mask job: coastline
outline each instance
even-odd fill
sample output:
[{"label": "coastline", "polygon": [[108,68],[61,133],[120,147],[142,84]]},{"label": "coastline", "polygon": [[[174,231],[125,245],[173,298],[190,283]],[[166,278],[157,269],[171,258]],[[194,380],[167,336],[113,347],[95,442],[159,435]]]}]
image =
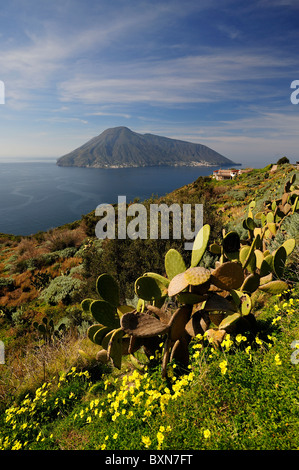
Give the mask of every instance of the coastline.
[{"label": "coastline", "polygon": [[242,163],[234,163],[236,162],[228,163],[220,163],[198,162],[193,161],[191,162],[184,162],[166,163],[164,162],[159,164],[151,165],[137,165],[132,164],[106,165],[96,165],[98,164],[90,165],[61,165],[57,160],[56,165],[60,167],[67,167],[86,168],[109,169],[135,168],[139,168],[158,167],[156,166],[163,167],[218,167],[242,166]]}]

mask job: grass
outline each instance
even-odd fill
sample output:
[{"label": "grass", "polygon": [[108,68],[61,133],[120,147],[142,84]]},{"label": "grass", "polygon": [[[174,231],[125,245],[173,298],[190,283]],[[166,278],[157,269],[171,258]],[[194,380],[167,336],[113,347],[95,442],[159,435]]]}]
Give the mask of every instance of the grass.
[{"label": "grass", "polygon": [[[90,291],[100,266],[109,271],[114,261],[120,259],[121,283],[132,284],[142,260],[150,263],[141,270],[156,271],[156,255],[142,242],[126,252],[124,245],[118,245],[94,247],[95,240],[85,238],[94,233],[94,218],[86,216],[83,223],[27,238],[0,236],[0,338],[5,344],[6,365],[0,365],[0,449],[141,450],[291,450],[299,448],[298,409],[298,350],[291,346],[299,337],[298,304],[298,289],[280,298],[260,293],[252,298],[259,329],[258,337],[246,335],[228,338],[218,350],[205,338],[198,338],[190,344],[190,368],[183,370],[175,363],[170,364],[167,379],[161,380],[159,361],[154,357],[143,370],[136,370],[127,356],[120,371],[97,363],[95,357],[98,347],[86,338],[86,330],[92,319],[82,313],[79,300],[58,301],[62,286],[55,289],[53,305],[41,298],[41,293],[50,291],[60,277],[71,285],[77,278],[85,283],[84,291],[78,292],[78,298],[93,297],[95,291]],[[238,225],[247,209],[247,204],[257,195],[257,205],[283,191],[283,181],[293,170],[291,166],[281,166],[275,174],[266,177],[265,170],[255,170],[232,181],[216,181],[202,178],[165,196],[163,202],[199,203],[201,196],[211,200],[207,212],[217,211],[219,220],[214,228],[218,234],[218,224],[226,223],[226,229],[243,229]],[[33,321],[41,322],[44,315],[56,325],[64,321],[68,326],[65,334],[49,343],[43,342],[32,326]],[[297,237],[298,214],[292,214],[282,226],[288,236]],[[285,269],[285,276],[296,284],[298,249]],[[285,238],[283,232],[277,241],[279,246]],[[84,358],[77,353],[84,350]]]},{"label": "grass", "polygon": [[258,313],[259,331],[256,337],[250,339],[244,335],[226,338],[220,349],[216,349],[203,338],[196,338],[190,345],[191,360],[189,368],[183,371],[174,362],[169,366],[167,379],[162,381],[156,359],[152,359],[143,371],[134,370],[128,360],[121,371],[101,370],[102,378],[93,379],[88,371],[74,367],[44,383],[34,392],[30,392],[18,403],[14,403],[1,414],[0,443],[2,449],[18,449],[137,450],[141,449],[176,450],[298,450],[299,438],[299,416],[297,388],[299,375],[298,364],[291,362],[291,355],[297,351],[291,349],[291,343],[299,337],[298,306],[299,300],[296,292],[288,299],[275,297]]}]

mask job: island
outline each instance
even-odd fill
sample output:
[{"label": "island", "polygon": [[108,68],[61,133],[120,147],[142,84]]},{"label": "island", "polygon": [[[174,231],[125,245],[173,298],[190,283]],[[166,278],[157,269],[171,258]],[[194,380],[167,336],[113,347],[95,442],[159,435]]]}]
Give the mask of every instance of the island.
[{"label": "island", "polygon": [[220,166],[239,165],[208,147],[204,145],[151,134],[140,134],[122,126],[107,129],[99,135],[93,138],[78,148],[63,156],[57,160],[57,165],[64,167],[111,168],[122,168],[156,166]]}]

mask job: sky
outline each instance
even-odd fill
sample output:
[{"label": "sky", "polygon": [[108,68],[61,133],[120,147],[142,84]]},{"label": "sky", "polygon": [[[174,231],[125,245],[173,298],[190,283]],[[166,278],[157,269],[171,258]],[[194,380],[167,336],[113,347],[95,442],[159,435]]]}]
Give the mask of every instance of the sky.
[{"label": "sky", "polygon": [[0,17],[0,82],[6,89],[0,88],[0,161],[57,158],[73,150],[110,127],[125,126],[138,133],[150,133],[206,145],[234,161],[249,165],[255,162],[272,163],[286,155],[292,163],[299,159],[299,105],[291,103],[291,83],[299,78],[299,0],[294,0],[11,0],[1,2]]}]

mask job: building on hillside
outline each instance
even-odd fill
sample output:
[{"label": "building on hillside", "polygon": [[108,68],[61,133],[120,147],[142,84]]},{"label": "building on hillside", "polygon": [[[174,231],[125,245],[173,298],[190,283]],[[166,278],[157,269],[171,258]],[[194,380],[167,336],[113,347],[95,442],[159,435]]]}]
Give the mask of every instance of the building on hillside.
[{"label": "building on hillside", "polygon": [[234,169],[223,169],[215,170],[213,173],[212,177],[216,179],[217,180],[222,180],[233,179],[237,176],[243,174],[241,173],[246,173],[252,170],[251,168],[248,168],[244,169],[238,169],[240,170]]},{"label": "building on hillside", "polygon": [[229,169],[225,170],[219,169],[220,170],[215,170],[213,173],[213,178],[215,178],[217,180],[223,180],[236,178],[234,177],[237,176],[238,172],[238,170]]}]

